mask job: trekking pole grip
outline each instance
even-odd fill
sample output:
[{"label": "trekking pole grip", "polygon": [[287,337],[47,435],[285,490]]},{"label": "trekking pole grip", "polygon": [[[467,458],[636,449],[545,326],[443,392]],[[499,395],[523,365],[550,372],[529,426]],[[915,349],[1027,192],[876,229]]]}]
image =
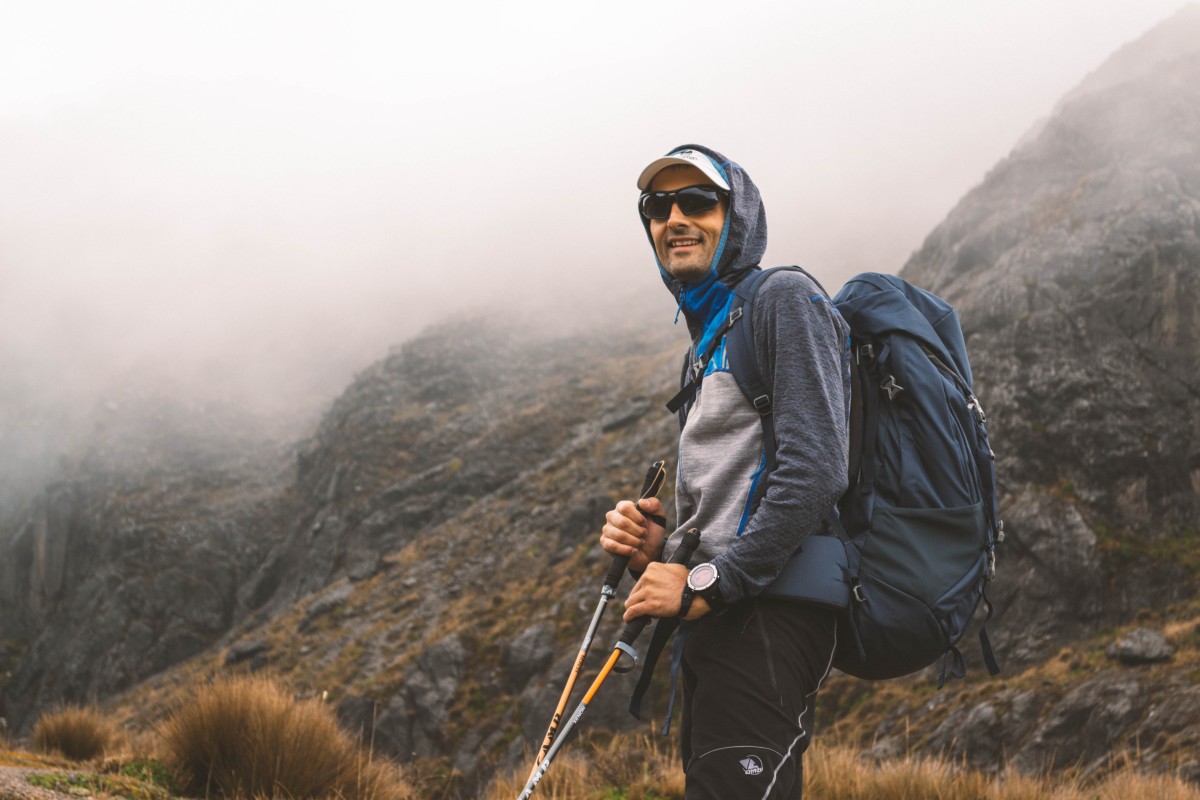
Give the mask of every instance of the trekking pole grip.
[{"label": "trekking pole grip", "polygon": [[[698,529],[692,527],[684,535],[668,563],[686,565],[700,542],[700,533]],[[647,616],[640,616],[627,623],[618,640],[626,645],[632,645],[637,638],[653,618]]]},{"label": "trekking pole grip", "polygon": [[[635,504],[641,513],[640,501],[656,496],[664,483],[666,475],[665,461],[656,461],[650,467],[646,474],[639,497]],[[631,556],[614,555],[604,579],[604,585],[614,589],[618,586],[627,568]]]},{"label": "trekking pole grip", "polygon": [[604,579],[604,585],[615,589],[620,582],[627,568],[631,556],[618,555],[614,555]]}]

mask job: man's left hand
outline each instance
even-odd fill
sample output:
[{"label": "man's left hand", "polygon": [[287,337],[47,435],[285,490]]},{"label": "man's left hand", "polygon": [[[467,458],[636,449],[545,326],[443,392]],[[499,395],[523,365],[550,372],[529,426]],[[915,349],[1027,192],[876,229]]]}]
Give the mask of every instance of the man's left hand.
[{"label": "man's left hand", "polygon": [[[648,565],[643,575],[634,587],[626,601],[623,619],[628,622],[640,616],[661,617],[678,616],[681,604],[682,594],[689,571],[685,565],[669,564],[655,562]],[[711,609],[702,597],[695,596],[685,620],[698,619]]]}]

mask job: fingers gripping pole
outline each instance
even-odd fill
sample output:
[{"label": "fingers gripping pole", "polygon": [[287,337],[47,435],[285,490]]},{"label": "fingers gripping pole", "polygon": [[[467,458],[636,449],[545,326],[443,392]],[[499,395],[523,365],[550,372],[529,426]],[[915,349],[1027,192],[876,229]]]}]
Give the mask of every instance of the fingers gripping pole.
[{"label": "fingers gripping pole", "polygon": [[[700,533],[698,529],[692,527],[684,535],[668,563],[686,565],[700,542]],[[627,623],[618,641],[631,646],[651,620],[649,616],[640,616]]]},{"label": "fingers gripping pole", "polygon": [[[656,496],[664,483],[666,475],[665,462],[657,461],[651,465],[644,479],[642,490],[637,501],[640,511],[640,501]],[[628,566],[629,556],[614,555],[604,581],[604,585],[615,590]]]},{"label": "fingers gripping pole", "polygon": [[[551,763],[554,757],[575,727],[602,684],[614,669],[622,654],[627,652],[636,662],[637,656],[632,647],[633,642],[649,622],[650,618],[643,615],[627,623],[612,653],[575,711],[542,760],[535,768],[518,800],[528,800]],[[686,565],[699,542],[700,532],[695,527],[686,533],[673,555],[669,563]]]}]

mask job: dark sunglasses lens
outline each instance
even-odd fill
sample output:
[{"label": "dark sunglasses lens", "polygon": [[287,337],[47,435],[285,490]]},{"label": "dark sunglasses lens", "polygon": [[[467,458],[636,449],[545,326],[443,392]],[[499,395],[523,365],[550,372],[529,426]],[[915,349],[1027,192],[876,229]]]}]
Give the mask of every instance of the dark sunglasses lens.
[{"label": "dark sunglasses lens", "polygon": [[717,190],[699,187],[691,187],[680,190],[677,194],[677,199],[681,212],[686,215],[691,215],[705,211],[714,207],[718,204],[720,196]]},{"label": "dark sunglasses lens", "polygon": [[641,208],[643,215],[650,219],[667,219],[670,215],[671,207],[674,201],[674,195],[667,193],[656,192],[644,194],[641,199]]}]

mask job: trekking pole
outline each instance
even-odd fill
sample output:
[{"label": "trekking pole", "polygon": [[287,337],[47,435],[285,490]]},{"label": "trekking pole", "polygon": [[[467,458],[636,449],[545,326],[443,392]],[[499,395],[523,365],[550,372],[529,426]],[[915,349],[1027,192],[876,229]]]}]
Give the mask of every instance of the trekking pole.
[{"label": "trekking pole", "polygon": [[[603,584],[600,599],[549,726],[530,775],[530,779],[551,747],[560,721],[595,634],[607,605],[612,598],[628,565],[629,556],[614,555]],[[646,474],[637,503],[657,495],[666,479],[665,461],[656,461],[651,465]]]},{"label": "trekking pole", "polygon": [[[628,654],[636,665],[639,656],[631,646],[652,618],[642,615],[627,623],[611,655],[564,728],[558,735],[544,758],[535,769],[524,789],[516,800],[528,800],[540,780],[544,775],[554,757],[578,722],[597,692],[608,676],[614,669],[622,654]],[[668,563],[686,565],[699,542],[700,532],[693,527],[684,536]]]}]

